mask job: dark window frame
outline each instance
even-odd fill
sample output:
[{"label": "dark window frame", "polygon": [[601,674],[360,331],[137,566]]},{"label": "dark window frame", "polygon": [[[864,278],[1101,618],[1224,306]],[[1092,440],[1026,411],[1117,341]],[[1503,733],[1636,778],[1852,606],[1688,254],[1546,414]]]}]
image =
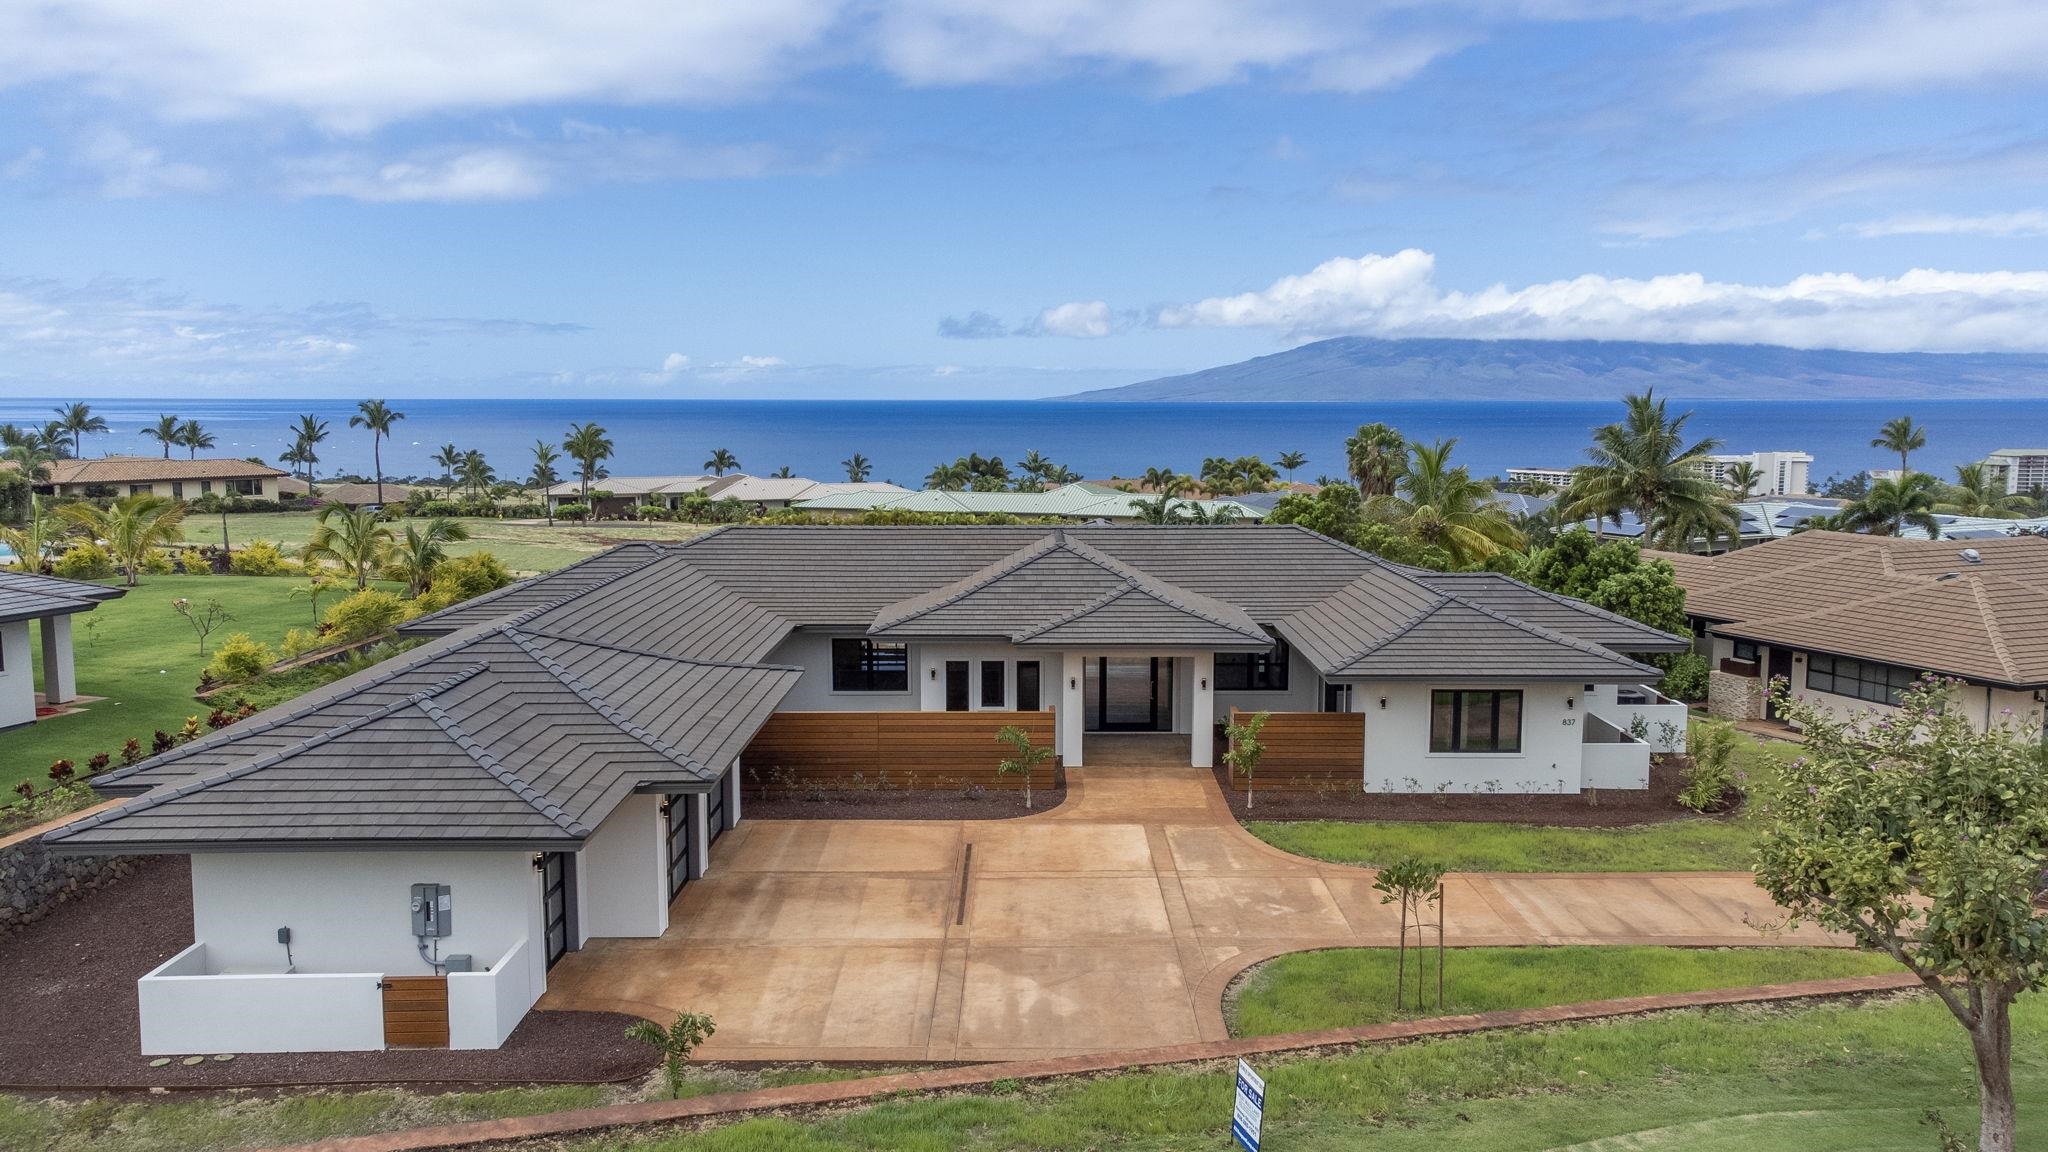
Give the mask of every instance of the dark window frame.
[{"label": "dark window frame", "polygon": [[1809,690],[1823,692],[1873,703],[1897,706],[1903,693],[1920,677],[1910,668],[1880,662],[1815,653],[1809,655],[1807,661],[1806,686]]},{"label": "dark window frame", "polygon": [[1273,647],[1263,652],[1221,652],[1215,654],[1212,674],[1216,691],[1253,692],[1283,692],[1288,690],[1291,649],[1284,639],[1275,635]]},{"label": "dark window frame", "polygon": [[1757,641],[1739,640],[1732,641],[1731,658],[1735,661],[1745,663],[1758,663],[1760,659],[1760,649]]},{"label": "dark window frame", "polygon": [[1006,662],[999,660],[981,661],[979,672],[979,694],[980,706],[985,709],[1004,709],[1008,700],[1008,680]]},{"label": "dark window frame", "polygon": [[[1521,753],[1525,694],[1519,689],[1434,689],[1430,697],[1429,753],[1437,755],[1512,755]],[[1468,720],[1476,705],[1485,709],[1489,736],[1485,747],[1472,738]],[[1503,732],[1504,703],[1513,698],[1511,731]],[[1439,706],[1450,704],[1449,731],[1440,730]]]},{"label": "dark window frame", "polygon": [[1040,661],[1019,661],[1017,665],[1017,711],[1041,711],[1043,706],[1042,687],[1042,669]]},{"label": "dark window frame", "polygon": [[836,637],[831,640],[831,673],[832,691],[843,693],[904,693],[910,690],[908,645],[857,637]]}]

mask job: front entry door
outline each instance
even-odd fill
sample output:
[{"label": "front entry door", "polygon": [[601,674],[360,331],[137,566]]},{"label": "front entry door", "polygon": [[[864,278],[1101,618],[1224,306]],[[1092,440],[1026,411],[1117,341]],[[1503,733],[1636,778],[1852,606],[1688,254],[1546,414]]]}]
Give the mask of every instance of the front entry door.
[{"label": "front entry door", "polygon": [[950,711],[968,711],[970,706],[969,661],[947,661],[945,665],[945,710]]},{"label": "front entry door", "polygon": [[1172,659],[1153,657],[1099,657],[1089,665],[1087,730],[1099,731],[1170,731],[1172,727]]},{"label": "front entry door", "polygon": [[1767,675],[1764,685],[1766,696],[1766,719],[1780,719],[1774,696],[1774,686],[1781,679],[1789,683],[1792,672],[1791,652],[1787,649],[1774,647],[1770,650]]},{"label": "front entry door", "polygon": [[575,935],[573,857],[567,853],[548,853],[542,860],[542,898],[544,918],[544,964],[551,969],[573,946]]}]

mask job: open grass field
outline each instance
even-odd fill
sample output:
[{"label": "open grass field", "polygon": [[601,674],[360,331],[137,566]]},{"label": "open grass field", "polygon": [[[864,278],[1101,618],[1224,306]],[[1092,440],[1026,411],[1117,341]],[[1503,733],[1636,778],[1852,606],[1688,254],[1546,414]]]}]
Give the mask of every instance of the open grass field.
[{"label": "open grass field", "polygon": [[[588,525],[529,523],[460,517],[459,522],[471,532],[471,540],[449,546],[452,555],[489,550],[518,575],[534,574],[559,568],[621,542],[640,540],[686,540],[709,530],[708,526],[678,523],[607,522]],[[290,555],[307,542],[315,528],[315,513],[309,512],[231,514],[227,519],[230,541],[237,547],[256,538],[276,542]],[[218,540],[219,517],[194,519],[188,527],[188,535],[195,539]],[[404,519],[391,524],[395,533],[403,534]]]},{"label": "open grass field", "polygon": [[187,598],[196,605],[217,598],[234,617],[208,636],[208,653],[232,632],[243,632],[275,646],[289,627],[311,627],[313,613],[306,598],[292,599],[291,588],[305,581],[289,577],[147,575],[125,595],[74,618],[73,637],[79,692],[104,698],[75,713],[43,719],[32,725],[0,734],[0,799],[14,800],[9,790],[23,778],[47,785],[46,769],[56,758],[74,759],[82,773],[87,758],[102,750],[117,758],[123,740],[138,737],[146,748],[155,729],[175,732],[188,716],[210,711],[191,696],[206,662],[192,628],[171,606],[174,599]]},{"label": "open grass field", "polygon": [[[1659,947],[1452,948],[1445,953],[1445,1007],[1436,1010],[1436,950],[1411,950],[1407,958],[1405,1010],[1394,1009],[1397,952],[1382,948],[1336,949],[1290,954],[1262,964],[1244,979],[1227,1011],[1233,1035],[1248,1036],[1375,1024],[1400,1019],[1541,1007],[1600,999],[1662,994],[1892,972],[1898,966],[1885,956],[1839,949],[1806,948],[1690,949]],[[1419,969],[1428,1009],[1414,1009]]]},{"label": "open grass field", "polygon": [[[1967,1138],[1974,1131],[1974,1084],[1965,1035],[1940,1006],[1923,996],[1901,996],[1873,1002],[1687,1011],[1631,1020],[1459,1037],[1363,1049],[1344,1055],[1262,1063],[1268,1086],[1265,1144],[1277,1152],[1442,1152],[1647,1152],[1926,1152],[1939,1146],[1922,1114],[1932,1107]],[[610,1135],[547,1145],[588,1152],[944,1152],[950,1150],[1073,1149],[1226,1149],[1232,1079],[1219,1069],[1121,1074],[1082,1081],[996,1085],[988,1092],[892,1101],[814,1116],[754,1118],[699,1132]],[[47,1100],[0,1097],[0,1147],[75,1152],[190,1152],[281,1144],[452,1120],[559,1110],[617,1099],[600,1088],[536,1088],[428,1097],[392,1092]],[[2014,1015],[2021,1148],[2048,1143],[2048,1000],[2023,998]]]}]

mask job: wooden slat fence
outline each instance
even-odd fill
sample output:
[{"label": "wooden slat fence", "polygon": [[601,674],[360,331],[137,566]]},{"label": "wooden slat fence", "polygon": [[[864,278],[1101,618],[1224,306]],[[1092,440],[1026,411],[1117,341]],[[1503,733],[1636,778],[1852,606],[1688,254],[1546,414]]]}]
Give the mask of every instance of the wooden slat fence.
[{"label": "wooden slat fence", "polygon": [[[995,733],[1006,724],[1023,727],[1037,746],[1052,747],[1055,741],[1055,712],[1048,710],[1025,712],[997,711],[961,712],[890,711],[874,712],[782,712],[771,715],[741,754],[743,787],[758,794],[805,787],[952,790],[974,785],[994,789],[1022,789],[1022,777],[999,774],[997,764],[1011,755],[1010,746],[996,741]],[[1032,773],[1033,788],[1050,788],[1056,776],[1055,760],[1047,759]]]},{"label": "wooden slat fence", "polygon": [[[1363,713],[1272,712],[1260,736],[1266,749],[1253,780],[1260,790],[1307,791],[1363,788]],[[1243,791],[1246,786],[1243,777],[1233,772],[1230,776],[1232,790]],[[1232,708],[1231,723],[1240,724],[1251,714]]]}]

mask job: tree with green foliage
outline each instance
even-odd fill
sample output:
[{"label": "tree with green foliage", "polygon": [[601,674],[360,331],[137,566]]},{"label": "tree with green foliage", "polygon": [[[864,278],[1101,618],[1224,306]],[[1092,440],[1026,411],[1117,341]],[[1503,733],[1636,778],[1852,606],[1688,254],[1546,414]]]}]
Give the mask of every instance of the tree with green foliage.
[{"label": "tree with green foliage", "polygon": [[452,443],[445,443],[431,458],[432,462],[442,469],[441,479],[449,497],[453,498],[453,489],[457,481],[457,473],[461,466],[463,458],[462,450]]},{"label": "tree with green foliage", "polygon": [[998,762],[998,772],[1002,775],[1021,775],[1023,784],[1024,807],[1032,808],[1032,778],[1037,766],[1054,757],[1054,749],[1034,744],[1028,731],[1020,725],[1003,725],[995,734],[995,739],[1011,747],[1012,755]]},{"label": "tree with green foliage", "polygon": [[303,465],[309,494],[315,491],[315,474],[314,467],[318,462],[317,445],[330,436],[328,422],[320,419],[315,414],[300,414],[297,424],[291,428],[294,442],[287,455],[281,458],[295,464]]},{"label": "tree with green foliage", "polygon": [[50,504],[42,497],[34,493],[27,480],[14,470],[0,471],[0,495],[9,495],[18,490],[21,510],[17,527],[0,528],[0,538],[14,555],[16,564],[25,571],[35,571],[63,533],[63,521],[52,512]]},{"label": "tree with green foliage", "polygon": [[661,1053],[667,1085],[672,1099],[680,1097],[683,1089],[685,1067],[692,1053],[716,1032],[715,1023],[709,1015],[693,1013],[679,1013],[673,1023],[665,1029],[652,1021],[640,1020],[628,1026],[625,1033],[627,1038],[652,1045]]},{"label": "tree with green foliage", "polygon": [[1811,921],[1897,960],[1943,1003],[1970,1035],[1980,1093],[1980,1151],[2011,1152],[2016,1148],[2016,1107],[2012,1085],[2010,1008],[2016,997],[2048,984],[2048,749],[2007,716],[1978,731],[1954,699],[1963,681],[1927,675],[1905,691],[1894,710],[1861,709],[1846,719],[1794,697],[1782,680],[1772,688],[1777,707],[1804,735],[1802,754],[1760,788],[1762,829],[1755,858],[1758,882],[1798,921]]},{"label": "tree with green foliage", "polygon": [[72,456],[77,457],[82,453],[82,436],[88,434],[104,434],[110,430],[105,418],[93,414],[88,403],[75,402],[55,408],[60,418],[57,423],[63,434],[70,438]]},{"label": "tree with green foliage", "polygon": [[561,458],[555,447],[544,440],[536,439],[532,448],[533,466],[527,482],[528,486],[539,494],[551,525],[553,511],[547,505],[547,490],[560,481],[555,466]]},{"label": "tree with green foliage", "polygon": [[[1271,712],[1262,711],[1252,714],[1240,722],[1226,724],[1226,750],[1223,758],[1231,773],[1244,777],[1246,788],[1246,810],[1251,811],[1254,801],[1253,789],[1255,774],[1266,749],[1260,737],[1264,727],[1271,717]],[[1203,734],[1197,733],[1196,738],[1203,738]]]},{"label": "tree with green foliage", "polygon": [[176,415],[160,414],[155,424],[143,427],[138,434],[143,437],[156,440],[161,446],[163,459],[169,459],[171,446],[179,443],[180,420]]},{"label": "tree with green foliage", "polygon": [[1866,495],[1826,520],[1825,526],[1880,535],[1900,536],[1908,525],[1922,529],[1932,540],[1940,537],[1940,523],[1936,514],[1940,486],[1935,478],[1925,473],[1910,473],[1897,478],[1882,478],[1872,482]]},{"label": "tree with green foliage", "polygon": [[188,508],[184,503],[156,495],[142,494],[117,499],[104,509],[89,503],[64,504],[58,508],[58,514],[72,524],[76,533],[104,545],[124,573],[126,586],[135,587],[145,558],[156,549],[183,539],[182,524]]},{"label": "tree with green foliage", "polygon": [[1298,451],[1288,451],[1277,454],[1276,460],[1277,466],[1286,472],[1287,479],[1290,484],[1294,482],[1296,470],[1310,462],[1305,453]]},{"label": "tree with green foliage", "polygon": [[611,457],[615,447],[602,427],[592,422],[570,426],[564,438],[563,451],[579,465],[580,503],[587,508],[590,504],[590,484],[601,475],[603,462]]},{"label": "tree with green foliage", "polygon": [[203,427],[201,423],[195,419],[187,419],[180,426],[177,437],[177,444],[188,448],[188,459],[196,459],[197,450],[210,449],[217,445],[217,438]]},{"label": "tree with green foliage", "polygon": [[1597,428],[1586,454],[1589,462],[1574,469],[1573,478],[1560,503],[1565,515],[1603,524],[1629,511],[1643,523],[1645,543],[1670,550],[1685,550],[1694,539],[1735,539],[1740,524],[1726,490],[1708,478],[1705,459],[1721,442],[1710,436],[1687,443],[1684,429],[1692,413],[1670,417],[1666,402],[1655,398],[1653,389],[1642,394],[1627,396],[1625,420]]},{"label": "tree with green foliage", "polygon": [[1395,428],[1376,422],[1360,426],[1346,441],[1347,467],[1361,494],[1368,499],[1393,493],[1400,474],[1407,464],[1407,441]]},{"label": "tree with green foliage", "polygon": [[943,491],[960,491],[968,488],[973,478],[963,462],[955,462],[950,464],[941,462],[925,477],[925,484],[927,488]]},{"label": "tree with green foliage", "polygon": [[382,564],[393,544],[393,533],[389,527],[379,522],[375,513],[366,508],[351,509],[335,504],[321,506],[316,515],[316,526],[302,552],[302,560],[310,564],[331,559],[353,573],[358,592],[368,587],[371,572]]},{"label": "tree with green foliage", "polygon": [[[1374,889],[1380,892],[1382,905],[1397,902],[1401,905],[1397,954],[1397,978],[1394,1005],[1397,1010],[1402,1008],[1405,995],[1405,962],[1410,930],[1419,932],[1432,924],[1437,930],[1438,974],[1438,1009],[1442,1010],[1444,991],[1444,950],[1442,916],[1442,880],[1448,869],[1442,863],[1404,857],[1378,869],[1373,882]],[[1419,962],[1416,1011],[1426,1011],[1424,997],[1424,969]],[[1424,921],[1425,909],[1437,907],[1437,921]]]},{"label": "tree with green foliage", "polygon": [[373,466],[377,501],[380,506],[384,503],[383,478],[381,467],[381,441],[390,435],[394,424],[404,418],[404,413],[392,409],[381,399],[359,401],[357,413],[349,418],[350,427],[363,427],[373,434]]},{"label": "tree with green foliage", "polygon": [[1684,591],[1669,560],[1643,557],[1637,543],[1624,539],[1600,540],[1581,526],[1560,534],[1552,545],[1532,553],[1520,577],[1534,587],[1582,601],[1677,636],[1688,633]]},{"label": "tree with green foliage", "polygon": [[848,482],[855,483],[868,482],[872,468],[871,461],[860,453],[856,452],[840,463],[845,470]]},{"label": "tree with green foliage", "polygon": [[440,566],[447,558],[446,544],[469,539],[470,533],[460,522],[444,517],[434,517],[422,525],[408,523],[390,550],[387,571],[391,577],[405,582],[407,597],[416,598],[426,590]]},{"label": "tree with green foliage", "polygon": [[1723,477],[1735,501],[1741,502],[1754,500],[1761,489],[1764,481],[1763,475],[1751,461],[1743,460],[1731,465]]},{"label": "tree with green foliage", "polygon": [[741,465],[735,454],[724,448],[716,448],[702,466],[713,475],[723,476],[727,471],[738,470]]},{"label": "tree with green foliage", "polygon": [[2033,503],[2026,495],[2006,492],[2003,484],[1989,473],[1982,462],[1958,465],[1956,482],[1940,493],[1942,499],[1934,505],[1933,512],[1987,518],[2014,518],[2026,516],[2031,510]]},{"label": "tree with green foliage", "polygon": [[1411,460],[1400,472],[1394,493],[1370,498],[1365,505],[1367,516],[1390,525],[1422,545],[1447,552],[1456,567],[1480,565],[1499,552],[1520,550],[1525,541],[1489,484],[1472,478],[1465,466],[1450,466],[1449,459],[1457,439],[1447,438],[1430,445],[1417,443],[1410,446]]},{"label": "tree with green foliage", "polygon": [[1910,453],[1925,448],[1928,442],[1925,428],[1916,424],[1911,416],[1902,416],[1888,421],[1881,427],[1879,435],[1870,441],[1870,447],[1883,448],[1899,454],[1902,477],[1912,475],[1909,460]]}]

